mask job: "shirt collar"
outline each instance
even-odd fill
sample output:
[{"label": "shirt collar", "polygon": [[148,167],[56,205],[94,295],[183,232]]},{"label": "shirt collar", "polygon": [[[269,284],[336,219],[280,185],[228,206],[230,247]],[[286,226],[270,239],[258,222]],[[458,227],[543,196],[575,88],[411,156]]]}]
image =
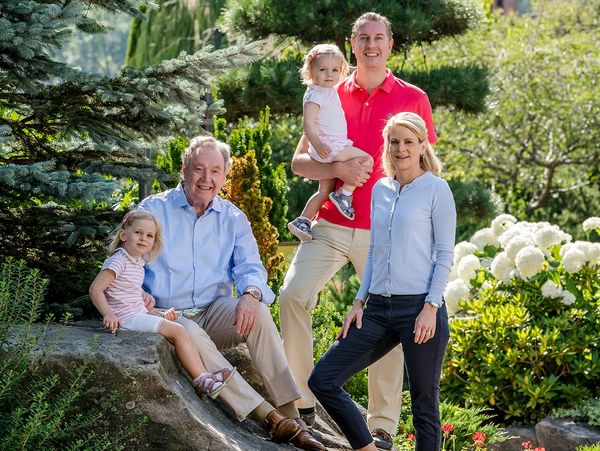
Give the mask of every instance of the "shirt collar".
[{"label": "shirt collar", "polygon": [[[432,174],[430,171],[425,171],[425,172],[417,177],[409,183],[403,186],[405,187],[414,186],[412,187],[417,186],[423,183]],[[398,189],[400,188],[400,183],[394,178],[389,178],[389,179],[395,188]]]},{"label": "shirt collar", "polygon": [[[395,81],[395,77],[390,69],[386,68],[386,77],[384,80],[377,88],[389,93],[392,91]],[[359,90],[360,89],[364,89],[356,81],[357,71],[354,71],[350,76],[350,87],[351,91]]]},{"label": "shirt collar", "polygon": [[[174,208],[181,208],[188,207],[193,208],[189,203],[185,194],[184,189],[182,183],[179,183],[177,187],[173,191],[173,196],[172,200]],[[217,212],[221,212],[223,207],[223,201],[217,194],[205,211],[213,210]]]},{"label": "shirt collar", "polygon": [[124,247],[120,247],[116,249],[118,251],[120,250],[130,261],[141,266],[145,266],[145,260],[141,257],[137,258],[137,259],[132,256],[126,251]]}]

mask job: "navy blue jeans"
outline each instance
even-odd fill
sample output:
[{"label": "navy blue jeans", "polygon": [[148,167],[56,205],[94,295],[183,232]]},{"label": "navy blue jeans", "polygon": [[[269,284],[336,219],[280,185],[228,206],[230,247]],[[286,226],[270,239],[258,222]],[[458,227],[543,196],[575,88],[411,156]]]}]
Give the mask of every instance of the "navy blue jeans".
[{"label": "navy blue jeans", "polygon": [[351,327],[346,338],[337,340],[317,363],[308,381],[309,387],[325,409],[340,427],[353,449],[364,447],[373,441],[367,425],[356,406],[342,386],[353,375],[375,362],[400,343],[403,347],[412,403],[413,422],[416,429],[416,451],[438,451],[441,445],[441,436],[439,410],[439,387],[442,365],[449,336],[448,318],[445,304],[437,313],[436,329],[434,337],[422,344],[414,343],[414,326],[416,318],[423,308],[426,295],[399,295],[389,298],[371,294],[364,312],[362,329]]}]

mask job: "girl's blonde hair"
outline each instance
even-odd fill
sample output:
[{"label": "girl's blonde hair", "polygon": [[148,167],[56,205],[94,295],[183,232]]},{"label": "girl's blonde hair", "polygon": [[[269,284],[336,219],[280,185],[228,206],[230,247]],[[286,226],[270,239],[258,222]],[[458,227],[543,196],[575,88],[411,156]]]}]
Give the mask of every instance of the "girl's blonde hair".
[{"label": "girl's blonde hair", "polygon": [[420,167],[425,171],[429,171],[438,176],[442,173],[442,164],[436,155],[432,146],[428,140],[427,127],[425,121],[417,114],[410,112],[401,112],[390,118],[387,122],[383,130],[384,144],[382,158],[382,167],[385,174],[389,177],[395,177],[395,169],[393,163],[393,159],[390,150],[389,134],[394,127],[401,126],[406,127],[416,135],[420,143],[425,142],[425,152],[420,159]]},{"label": "girl's blonde hair", "polygon": [[154,244],[151,250],[143,256],[146,262],[151,262],[158,256],[162,249],[163,245],[163,241],[161,227],[155,216],[149,211],[141,209],[137,209],[127,213],[114,233],[112,240],[109,246],[109,256],[114,254],[119,247],[122,247],[123,243],[120,238],[120,231],[124,230],[133,225],[136,220],[150,220],[154,222],[156,227],[156,231]]},{"label": "girl's blonde hair", "polygon": [[301,78],[303,84],[308,85],[313,84],[312,71],[313,66],[318,57],[325,56],[335,57],[339,59],[340,63],[340,80],[347,77],[350,68],[343,54],[337,45],[331,44],[319,44],[314,47],[307,53],[303,59],[303,65],[300,71]]}]

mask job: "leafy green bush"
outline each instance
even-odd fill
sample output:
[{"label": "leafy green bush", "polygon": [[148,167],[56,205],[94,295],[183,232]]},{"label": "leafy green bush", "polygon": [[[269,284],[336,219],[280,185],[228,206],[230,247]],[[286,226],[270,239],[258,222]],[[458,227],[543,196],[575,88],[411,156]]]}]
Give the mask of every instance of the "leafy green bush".
[{"label": "leafy green bush", "polygon": [[[508,438],[507,434],[496,424],[490,421],[492,417],[484,412],[482,408],[464,408],[448,402],[440,402],[440,414],[443,434],[442,451],[450,451],[475,449],[475,445],[474,434],[478,434],[475,438],[485,446],[494,443],[500,443]],[[414,429],[411,411],[411,400],[409,392],[404,392],[400,423],[395,440],[395,444],[404,450],[413,450],[415,445],[414,438]]]},{"label": "leafy green bush", "polygon": [[113,436],[97,432],[98,422],[105,417],[104,411],[96,410],[82,412],[77,409],[78,401],[90,378],[92,372],[84,365],[79,366],[69,380],[61,379],[58,375],[40,376],[31,365],[28,356],[35,346],[46,335],[46,329],[34,330],[33,323],[39,319],[48,282],[37,270],[27,268],[25,262],[7,258],[0,266],[0,450],[50,450],[69,449],[124,450],[123,440],[131,431],[126,429]]},{"label": "leafy green bush", "polygon": [[553,416],[573,418],[577,420],[585,422],[590,425],[595,426],[600,426],[600,398],[590,398],[571,408],[560,408],[553,411]]},{"label": "leafy green bush", "polygon": [[600,451],[600,444],[591,444],[593,445],[589,445],[579,446],[577,449],[577,451]]},{"label": "leafy green bush", "polygon": [[[587,398],[598,395],[600,388],[597,383],[600,377],[600,303],[600,243],[570,242],[572,237],[549,223],[518,222],[511,215],[499,215],[489,227],[474,234],[470,241],[458,243],[455,249],[455,261],[445,295],[449,311],[459,315],[451,321],[451,340],[444,366],[442,388],[444,396],[452,402],[491,409],[507,420],[534,421],[550,413],[553,408],[569,407]],[[600,218],[591,218],[586,221],[587,232],[600,227]]]}]

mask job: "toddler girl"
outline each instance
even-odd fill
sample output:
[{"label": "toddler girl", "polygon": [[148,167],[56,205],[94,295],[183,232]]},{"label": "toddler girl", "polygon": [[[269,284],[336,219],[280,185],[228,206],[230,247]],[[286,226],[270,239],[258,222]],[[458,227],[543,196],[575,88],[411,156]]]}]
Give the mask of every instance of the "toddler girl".
[{"label": "toddler girl", "polygon": [[144,210],[136,210],[126,215],[115,234],[109,248],[109,257],[104,263],[100,272],[90,286],[89,293],[94,304],[103,317],[103,325],[114,334],[119,327],[125,330],[157,332],[168,339],[174,346],[178,358],[189,375],[197,393],[215,399],[237,369],[224,369],[211,373],[207,372],[199,355],[193,346],[188,333],[182,325],[174,321],[179,317],[173,308],[162,312],[154,308],[147,310],[145,300],[152,301],[152,296],[141,289],[144,276],[144,264],[153,260],[160,252],[162,245],[160,225],[152,214]]},{"label": "toddler girl", "polygon": [[[308,152],[311,158],[322,163],[330,163],[360,157],[365,158],[365,165],[373,166],[373,160],[370,155],[352,145],[352,141],[347,139],[347,125],[336,86],[347,75],[349,67],[341,51],[336,45],[320,44],[311,49],[305,57],[300,73],[304,84],[308,85],[303,102],[303,129],[309,141]],[[344,217],[354,220],[354,211],[352,207],[352,193],[356,187],[345,183],[338,190],[334,191],[335,179],[319,180],[319,189],[308,201],[300,217],[288,224],[289,230],[303,242],[312,239],[311,221],[328,197]]]}]

